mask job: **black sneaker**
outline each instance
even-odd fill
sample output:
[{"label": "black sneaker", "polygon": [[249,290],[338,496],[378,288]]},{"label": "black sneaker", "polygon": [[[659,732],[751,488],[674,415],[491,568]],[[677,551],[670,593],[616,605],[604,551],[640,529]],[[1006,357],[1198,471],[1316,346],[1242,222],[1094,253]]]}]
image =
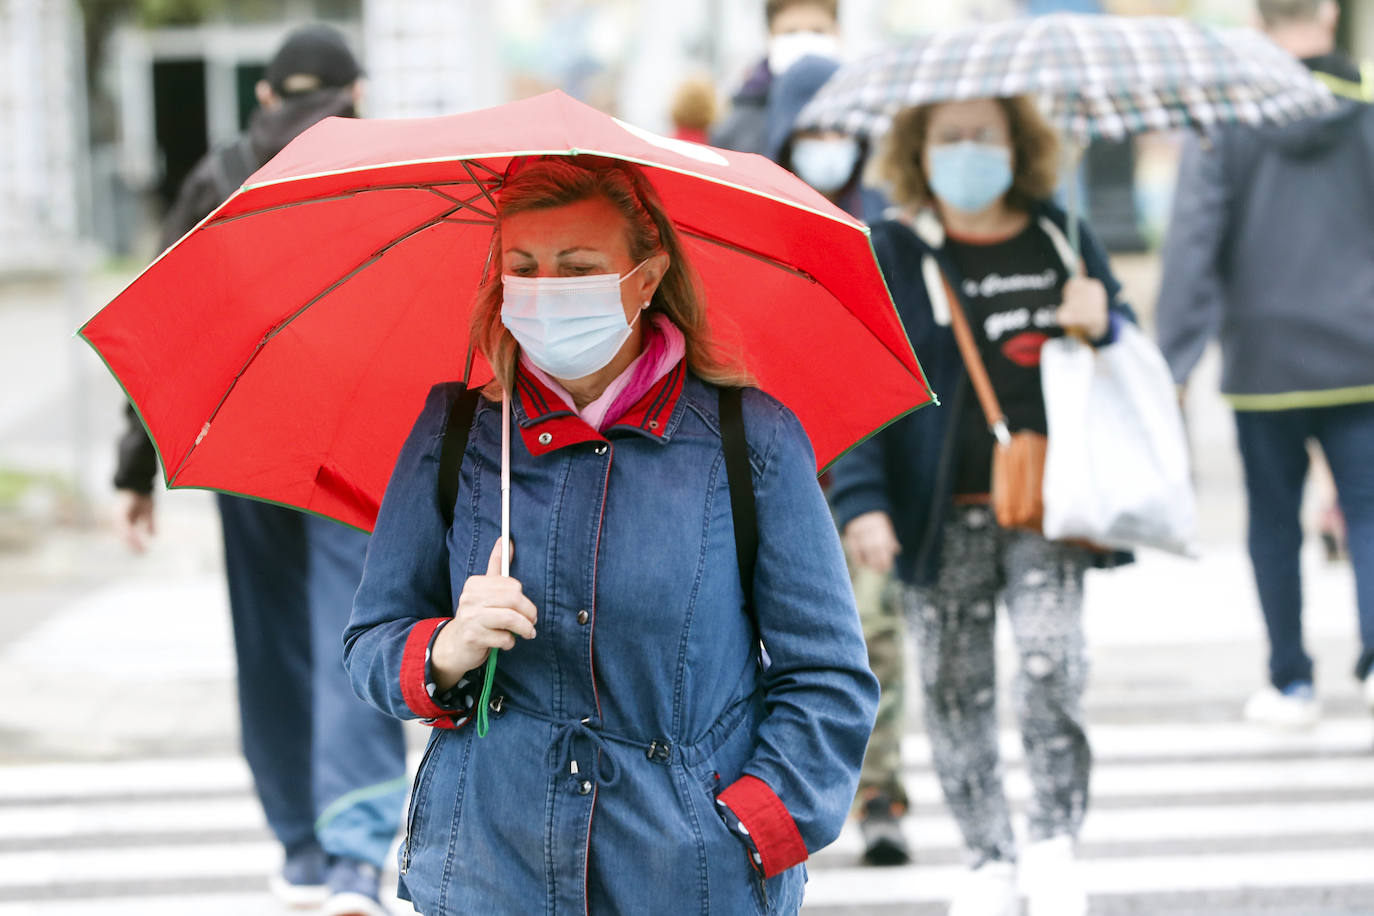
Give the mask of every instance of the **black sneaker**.
[{"label": "black sneaker", "polygon": [[876,866],[893,866],[909,864],[911,855],[891,798],[885,794],[878,794],[864,803],[860,827],[865,846],[863,857],[864,864]]}]

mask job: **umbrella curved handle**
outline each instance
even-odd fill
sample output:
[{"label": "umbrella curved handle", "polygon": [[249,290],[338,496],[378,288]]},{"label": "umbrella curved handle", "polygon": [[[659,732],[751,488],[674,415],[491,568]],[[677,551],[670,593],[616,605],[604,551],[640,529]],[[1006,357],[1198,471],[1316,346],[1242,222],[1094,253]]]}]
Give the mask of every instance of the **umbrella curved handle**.
[{"label": "umbrella curved handle", "polygon": [[[503,391],[502,402],[501,441],[502,452],[501,471],[501,576],[510,576],[511,550],[509,531],[510,495],[510,401],[508,392]],[[489,710],[499,650],[491,648],[485,664],[483,684],[476,715],[477,732],[479,737],[485,737],[489,727]]]}]

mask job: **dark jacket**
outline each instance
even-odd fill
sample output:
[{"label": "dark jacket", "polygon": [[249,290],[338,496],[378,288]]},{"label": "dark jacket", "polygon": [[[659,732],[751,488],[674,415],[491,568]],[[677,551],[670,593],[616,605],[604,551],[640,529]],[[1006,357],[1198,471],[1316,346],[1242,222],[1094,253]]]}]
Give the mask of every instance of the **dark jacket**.
[{"label": "dark jacket", "polygon": [[[839,68],[839,63],[826,57],[807,55],[774,80],[771,91],[765,105],[765,139],[764,154],[783,167],[792,170],[791,154],[797,118],[804,107]],[[887,206],[886,197],[880,192],[861,183],[869,152],[868,138],[859,136],[860,156],[848,181],[836,196],[836,204],[855,217],[869,223],[879,220]]]},{"label": "dark jacket", "polygon": [[752,71],[732,100],[731,109],[725,118],[709,132],[711,145],[726,149],[766,155],[767,139],[767,104],[774,79],[765,57]]},{"label": "dark jacket", "polygon": [[[352,89],[330,89],[286,99],[274,109],[259,108],[252,115],[248,130],[231,142],[208,152],[189,173],[164,220],[161,244],[163,249],[171,247],[230,196],[248,177],[309,127],[328,116],[354,116]],[[150,493],[158,467],[158,455],[131,401],[125,405],[126,429],[118,441],[116,469],[113,482],[116,489]]]},{"label": "dark jacket", "polygon": [[[1223,357],[1222,390],[1237,409],[1279,409],[1374,401],[1374,106],[1347,99],[1327,114],[1280,127],[1229,126],[1211,131],[1205,143],[1192,138],[1184,148],[1156,315],[1160,345],[1176,381],[1185,382],[1213,336],[1219,336]],[[1330,56],[1305,62],[1316,71],[1358,83],[1361,75],[1345,58]]]},{"label": "dark jacket", "polygon": [[[925,213],[915,221],[915,231],[904,222],[889,219],[872,226],[873,246],[900,318],[932,389],[948,398],[948,402],[912,413],[864,441],[833,466],[830,499],[841,529],[857,516],[872,511],[885,511],[891,518],[903,551],[897,557],[897,574],[910,585],[930,585],[938,573],[944,522],[952,504],[956,442],[952,425],[973,393],[949,322],[949,307],[936,268],[943,270],[953,289],[962,290],[962,279],[944,249],[943,229],[933,214]],[[1121,320],[1135,321],[1133,312],[1120,298],[1121,287],[1111,272],[1106,254],[1084,224],[1080,226],[1082,255],[1087,275],[1101,281],[1107,290],[1112,318],[1111,329],[1099,345],[1111,343]],[[1044,202],[1031,211],[1055,251],[1065,261],[1072,257],[1065,235],[1068,220],[1061,209]],[[1116,565],[1130,560],[1127,554],[1099,554],[1098,566]]]}]

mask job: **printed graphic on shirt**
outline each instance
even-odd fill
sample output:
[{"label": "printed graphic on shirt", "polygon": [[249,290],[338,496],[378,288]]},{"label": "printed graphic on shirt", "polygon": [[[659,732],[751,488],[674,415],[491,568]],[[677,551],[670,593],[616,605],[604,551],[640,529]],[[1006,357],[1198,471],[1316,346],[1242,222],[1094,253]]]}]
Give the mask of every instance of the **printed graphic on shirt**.
[{"label": "printed graphic on shirt", "polygon": [[[1056,318],[1066,277],[1059,256],[1041,230],[1033,224],[1012,239],[990,244],[964,243],[951,239],[948,249],[961,276],[962,301],[991,382],[1012,430],[1047,432],[1039,370],[1041,349],[1046,341],[1063,333]],[[978,402],[970,393],[964,400],[959,422],[960,458],[956,471],[955,493],[987,493],[990,479],[992,437]]]}]

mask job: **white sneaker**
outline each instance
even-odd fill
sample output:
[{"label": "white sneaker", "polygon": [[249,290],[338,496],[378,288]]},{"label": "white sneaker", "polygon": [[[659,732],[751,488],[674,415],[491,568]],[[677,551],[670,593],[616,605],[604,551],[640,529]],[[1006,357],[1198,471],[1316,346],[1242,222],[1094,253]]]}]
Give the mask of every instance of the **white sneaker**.
[{"label": "white sneaker", "polygon": [[1016,880],[1016,869],[1014,863],[993,861],[969,871],[965,876],[959,889],[951,903],[947,916],[1019,916],[1020,909]]},{"label": "white sneaker", "polygon": [[1029,843],[1021,854],[1021,889],[1026,893],[1028,916],[1087,916],[1088,901],[1080,866],[1075,857],[1073,839],[1065,834],[1046,840]]},{"label": "white sneaker", "polygon": [[1283,693],[1271,686],[1266,687],[1251,696],[1244,709],[1244,719],[1255,723],[1279,728],[1298,729],[1310,728],[1318,722],[1321,714],[1321,705],[1311,685],[1305,682],[1289,686]]},{"label": "white sneaker", "polygon": [[1365,701],[1371,712],[1374,712],[1374,670],[1371,670],[1364,679],[1363,684],[1363,696]]}]

